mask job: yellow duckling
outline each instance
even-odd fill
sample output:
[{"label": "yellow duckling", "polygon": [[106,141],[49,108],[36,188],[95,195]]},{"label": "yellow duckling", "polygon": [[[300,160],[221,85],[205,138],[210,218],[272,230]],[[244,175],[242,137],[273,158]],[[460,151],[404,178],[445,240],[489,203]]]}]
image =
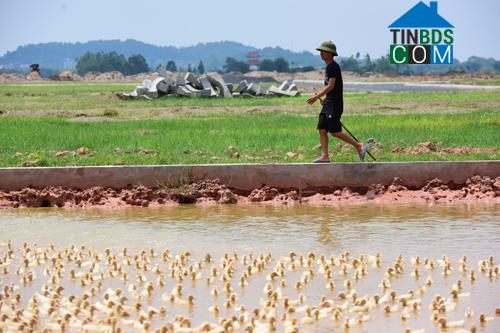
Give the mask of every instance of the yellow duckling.
[{"label": "yellow duckling", "polygon": [[453,299],[458,300],[456,299],[468,297],[470,296],[470,292],[464,293],[460,293],[456,290],[452,290],[450,294],[451,294]]},{"label": "yellow duckling", "polygon": [[401,321],[407,321],[411,316],[409,310],[409,308],[404,308],[402,312],[401,313],[400,317]]},{"label": "yellow duckling", "polygon": [[190,306],[190,307],[194,305],[194,296],[190,294],[189,293],[186,300],[180,299],[182,298],[177,298],[175,299],[175,303],[179,305],[185,305]]},{"label": "yellow duckling", "polygon": [[297,333],[299,332],[298,325],[298,320],[294,318],[295,319],[288,320],[290,319],[286,319],[283,324],[285,333]]},{"label": "yellow duckling", "polygon": [[483,313],[481,313],[479,317],[479,320],[482,325],[483,325],[490,321],[494,320],[494,318],[492,317],[488,317]]},{"label": "yellow duckling", "polygon": [[216,305],[214,305],[209,308],[209,312],[213,314],[216,317],[218,317],[220,313],[219,307]]},{"label": "yellow duckling", "polygon": [[145,289],[141,291],[140,295],[143,297],[152,297],[154,289],[153,283],[151,282],[147,282],[145,286]]},{"label": "yellow duckling", "polygon": [[344,282],[344,285],[345,289],[349,291],[352,290],[352,282],[348,279],[347,278]]},{"label": "yellow duckling", "polygon": [[384,309],[385,314],[389,314],[395,312],[397,312],[400,308],[399,304],[396,304],[392,306],[388,305],[385,306]]},{"label": "yellow duckling", "polygon": [[379,285],[379,288],[383,289],[384,291],[390,288],[391,286],[390,281],[388,279],[384,278]]},{"label": "yellow duckling", "polygon": [[441,329],[456,328],[460,328],[464,326],[464,319],[460,320],[448,322],[445,318],[440,318],[438,321],[439,326],[440,324]]},{"label": "yellow duckling", "polygon": [[344,329],[347,330],[348,330],[353,327],[357,324],[358,324],[358,320],[355,318],[345,318],[343,325]]},{"label": "yellow duckling", "polygon": [[425,281],[425,285],[428,287],[432,286],[432,284],[433,282],[431,277],[429,275]]},{"label": "yellow duckling", "polygon": [[413,291],[414,290],[409,290],[407,294],[404,294],[397,297],[398,300],[409,300],[413,298],[415,294]]},{"label": "yellow duckling", "polygon": [[465,311],[465,314],[464,314],[466,318],[470,318],[469,319],[473,317],[474,313],[474,312],[471,307],[467,307]]},{"label": "yellow duckling", "polygon": [[300,323],[303,325],[310,325],[314,323],[318,320],[319,312],[317,312],[315,311],[311,316],[311,311],[307,311],[306,314],[306,316],[300,319]]}]

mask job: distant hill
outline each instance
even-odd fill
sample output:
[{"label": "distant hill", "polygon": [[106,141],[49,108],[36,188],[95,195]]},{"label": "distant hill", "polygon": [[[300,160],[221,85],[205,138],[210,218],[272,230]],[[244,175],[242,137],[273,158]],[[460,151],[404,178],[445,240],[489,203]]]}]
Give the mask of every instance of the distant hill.
[{"label": "distant hill", "polygon": [[39,63],[41,67],[58,69],[67,68],[73,68],[76,63],[76,59],[87,52],[109,52],[114,51],[127,57],[136,54],[140,54],[145,57],[150,67],[155,69],[160,63],[165,65],[168,60],[174,60],[178,67],[186,67],[190,64],[197,65],[201,59],[208,70],[221,69],[227,57],[233,57],[239,60],[244,60],[248,51],[258,51],[262,59],[273,59],[281,57],[298,66],[321,66],[322,62],[318,56],[310,52],[294,52],[278,47],[268,47],[261,49],[230,41],[203,43],[187,47],[157,46],[131,39],[123,41],[119,40],[99,40],[82,43],[64,43],[56,42],[24,45],[19,47],[14,52],[8,52],[0,58],[0,66],[16,67],[34,63]]}]

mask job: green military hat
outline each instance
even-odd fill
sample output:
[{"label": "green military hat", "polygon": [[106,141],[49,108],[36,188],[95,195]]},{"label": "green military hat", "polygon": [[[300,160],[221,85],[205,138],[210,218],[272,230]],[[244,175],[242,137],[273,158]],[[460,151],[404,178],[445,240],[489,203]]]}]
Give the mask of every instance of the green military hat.
[{"label": "green military hat", "polygon": [[331,41],[325,41],[317,48],[316,49],[316,50],[321,51],[323,51],[331,53],[335,56],[338,56],[335,44]]}]

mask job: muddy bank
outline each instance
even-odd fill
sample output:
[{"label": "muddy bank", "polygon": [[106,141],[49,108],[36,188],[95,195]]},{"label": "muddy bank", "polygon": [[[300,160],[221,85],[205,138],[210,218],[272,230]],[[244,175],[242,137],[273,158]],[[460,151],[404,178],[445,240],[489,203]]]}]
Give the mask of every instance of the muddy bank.
[{"label": "muddy bank", "polygon": [[446,202],[475,201],[500,202],[500,177],[495,178],[476,176],[467,179],[465,184],[446,183],[439,179],[430,180],[422,188],[410,188],[403,186],[401,180],[396,177],[390,185],[374,184],[367,187],[357,188],[321,188],[300,190],[296,189],[282,189],[266,186],[250,191],[241,191],[227,187],[217,179],[197,182],[174,188],[149,188],[142,186],[131,186],[120,189],[97,187],[85,189],[65,189],[58,187],[51,187],[42,189],[28,188],[17,191],[0,191],[0,208],[37,207],[91,207],[100,206],[113,208],[134,206],[151,207],[184,204],[236,204],[261,203],[296,204],[302,203],[317,204],[385,203],[396,202],[404,203],[415,202]]}]

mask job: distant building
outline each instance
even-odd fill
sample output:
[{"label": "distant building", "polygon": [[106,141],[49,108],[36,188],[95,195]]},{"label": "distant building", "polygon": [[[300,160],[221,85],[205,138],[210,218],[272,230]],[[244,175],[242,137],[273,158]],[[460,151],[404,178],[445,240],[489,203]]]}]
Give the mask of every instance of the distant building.
[{"label": "distant building", "polygon": [[246,59],[247,57],[246,64],[249,64],[250,70],[257,70],[261,62],[259,52],[257,51],[249,51],[247,54]]}]

